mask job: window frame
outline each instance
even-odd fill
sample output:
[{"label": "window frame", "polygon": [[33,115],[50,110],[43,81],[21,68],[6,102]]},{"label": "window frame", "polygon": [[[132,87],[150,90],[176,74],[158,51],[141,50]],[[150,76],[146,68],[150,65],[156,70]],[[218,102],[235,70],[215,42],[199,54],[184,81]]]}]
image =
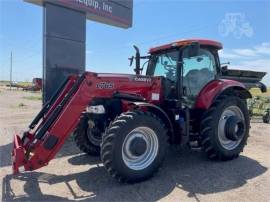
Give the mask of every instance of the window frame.
[{"label": "window frame", "polygon": [[[179,53],[179,65],[177,71],[178,69],[178,81],[177,88],[178,98],[181,99],[185,96],[183,81],[184,74],[183,73],[184,68],[183,57],[183,52],[187,49],[183,48]],[[219,58],[218,51],[216,48],[209,46],[202,46],[201,44],[200,49],[204,49],[210,52],[214,58],[215,66],[215,73],[214,77],[212,81],[218,79],[220,74],[220,62]],[[210,80],[209,82],[211,82]]]},{"label": "window frame", "polygon": [[[213,52],[208,49],[210,48],[200,48],[200,50],[206,51],[208,55],[209,59],[209,62],[210,60],[212,64],[211,68],[210,66],[208,67],[210,71],[210,67],[212,72],[213,70],[214,76],[215,74],[214,78],[215,78],[218,71],[217,70],[217,62],[215,58],[217,57],[213,54]],[[183,55],[185,51],[188,51],[188,49],[185,49],[183,50],[181,56],[182,54],[181,60],[183,64],[182,67],[183,68],[182,72],[183,72],[181,76],[184,77],[184,73],[185,67],[184,69],[185,62],[182,60],[184,59]],[[198,55],[199,56],[194,56],[196,57],[200,56]],[[196,69],[195,67],[194,69]],[[198,70],[200,70],[199,68]]]},{"label": "window frame", "polygon": [[[150,59],[151,61],[152,57],[161,55],[167,53],[175,51],[177,53],[176,68],[176,78],[175,82],[177,83],[179,79],[178,75],[178,71],[180,59],[181,57],[180,58],[179,48],[174,48],[172,49],[166,50],[157,52],[157,53],[151,55]],[[147,68],[146,75],[149,76],[156,76],[154,75],[155,71],[156,64],[155,62],[155,66],[149,61]],[[162,77],[161,75],[160,77]]]}]

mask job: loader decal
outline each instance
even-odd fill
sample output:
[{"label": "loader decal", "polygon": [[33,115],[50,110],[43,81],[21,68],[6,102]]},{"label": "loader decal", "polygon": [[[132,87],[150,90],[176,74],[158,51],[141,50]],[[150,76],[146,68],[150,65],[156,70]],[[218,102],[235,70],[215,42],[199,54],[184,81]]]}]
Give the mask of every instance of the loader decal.
[{"label": "loader decal", "polygon": [[114,83],[106,82],[99,82],[101,83],[97,83],[96,87],[99,89],[113,89],[114,87]]}]

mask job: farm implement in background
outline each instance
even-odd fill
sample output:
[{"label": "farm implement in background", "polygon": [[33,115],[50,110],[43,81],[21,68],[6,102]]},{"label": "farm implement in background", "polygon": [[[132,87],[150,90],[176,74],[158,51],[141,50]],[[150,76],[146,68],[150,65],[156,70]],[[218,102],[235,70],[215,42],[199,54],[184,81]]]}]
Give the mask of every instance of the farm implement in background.
[{"label": "farm implement in background", "polygon": [[263,122],[265,123],[269,123],[270,121],[270,97],[256,96],[254,98],[250,99],[247,100],[247,102],[249,110],[250,117],[256,118],[261,117]]}]

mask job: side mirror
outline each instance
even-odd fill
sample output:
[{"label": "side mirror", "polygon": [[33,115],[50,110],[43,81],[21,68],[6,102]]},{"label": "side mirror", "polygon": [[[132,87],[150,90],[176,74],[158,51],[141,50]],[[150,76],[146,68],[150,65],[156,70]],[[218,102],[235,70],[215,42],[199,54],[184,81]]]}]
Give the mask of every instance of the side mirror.
[{"label": "side mirror", "polygon": [[198,42],[192,42],[188,47],[188,57],[194,57],[199,55],[200,45]]}]

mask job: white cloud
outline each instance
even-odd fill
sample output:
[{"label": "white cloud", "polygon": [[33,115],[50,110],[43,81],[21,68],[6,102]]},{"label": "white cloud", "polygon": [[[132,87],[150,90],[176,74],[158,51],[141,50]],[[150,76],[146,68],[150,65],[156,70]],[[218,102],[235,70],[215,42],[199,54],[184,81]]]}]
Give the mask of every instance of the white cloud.
[{"label": "white cloud", "polygon": [[241,56],[236,54],[231,51],[227,51],[225,48],[224,50],[220,50],[219,53],[220,57],[226,60],[229,59],[241,58]]},{"label": "white cloud", "polygon": [[265,42],[263,43],[259,46],[257,46],[254,48],[255,50],[258,54],[262,54],[269,55],[270,57],[270,43]]},{"label": "white cloud", "polygon": [[252,57],[260,58],[263,57],[270,57],[270,43],[266,42],[265,42],[251,48],[235,49],[225,49],[220,51],[220,57],[224,59],[241,59],[239,58],[245,59],[249,59]]},{"label": "white cloud", "polygon": [[260,71],[268,73],[264,77],[262,81],[262,82],[268,86],[270,86],[270,59],[257,59],[259,60],[244,61],[240,61],[237,63],[230,65],[229,68],[234,69],[248,70],[255,71]]},{"label": "white cloud", "polygon": [[86,50],[86,54],[92,54],[93,52],[94,51],[88,50]]},{"label": "white cloud", "polygon": [[255,50],[251,49],[235,49],[234,48],[233,53],[241,57],[241,56],[245,56],[243,57],[248,56],[246,57],[252,56],[256,56],[257,54],[257,52]]},{"label": "white cloud", "polygon": [[229,59],[232,65],[228,67],[234,69],[239,69],[256,71],[260,71],[267,72],[267,74],[264,78],[263,81],[266,85],[270,86],[270,43],[266,42],[260,44],[250,48],[236,49],[225,49],[220,51],[219,53],[222,61],[226,61],[226,63]]},{"label": "white cloud", "polygon": [[233,64],[230,68],[239,69],[243,69],[257,71],[262,71],[270,73],[270,59],[257,59],[259,60],[243,61],[239,61],[237,64]]}]

